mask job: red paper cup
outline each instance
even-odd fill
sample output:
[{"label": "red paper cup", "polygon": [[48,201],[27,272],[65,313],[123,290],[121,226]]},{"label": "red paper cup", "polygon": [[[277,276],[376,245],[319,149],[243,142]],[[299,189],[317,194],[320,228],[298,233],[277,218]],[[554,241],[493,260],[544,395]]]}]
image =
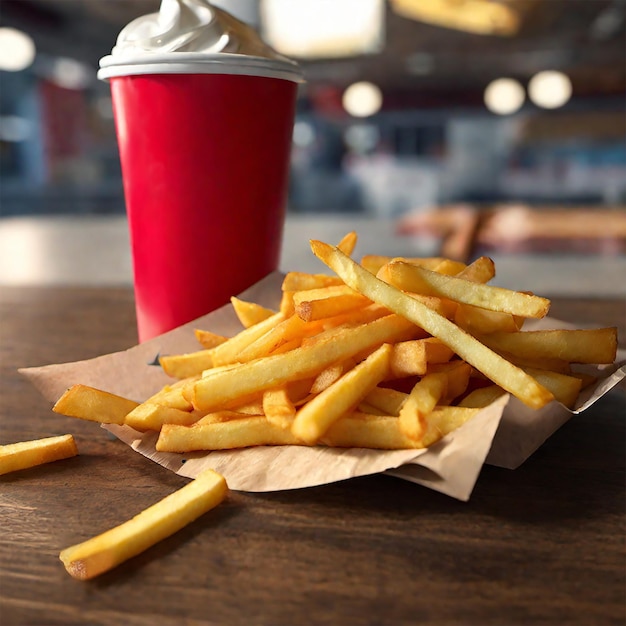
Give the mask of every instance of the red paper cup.
[{"label": "red paper cup", "polygon": [[212,311],[278,267],[285,213],[291,145],[299,71],[290,66],[277,68],[276,61],[252,58],[252,64],[240,55],[214,55],[209,62],[206,55],[195,55],[192,63],[115,65],[101,70],[98,76],[110,80],[131,241],[139,342],[144,341]]}]

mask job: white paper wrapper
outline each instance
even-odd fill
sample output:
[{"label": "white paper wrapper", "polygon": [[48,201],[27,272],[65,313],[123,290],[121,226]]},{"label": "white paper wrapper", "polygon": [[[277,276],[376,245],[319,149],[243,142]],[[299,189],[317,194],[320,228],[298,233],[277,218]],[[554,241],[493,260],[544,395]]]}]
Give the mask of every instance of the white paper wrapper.
[{"label": "white paper wrapper", "polygon": [[[484,463],[514,469],[520,465],[574,414],[586,409],[626,376],[626,353],[621,352],[615,365],[598,369],[602,377],[598,384],[582,393],[577,406],[573,412],[555,402],[536,412],[510,396],[503,396],[464,425],[428,449],[387,451],[296,446],[262,447],[237,450],[181,454],[156,452],[156,433],[139,433],[127,426],[105,426],[109,431],[140,453],[178,474],[193,478],[204,468],[211,467],[225,476],[231,489],[255,492],[286,490],[325,484],[354,477],[384,472],[414,482],[464,501],[468,500]],[[199,328],[230,336],[242,329],[232,308],[228,305],[179,328],[128,350],[78,362],[30,368],[20,370],[50,402],[55,402],[69,386],[79,383],[92,386],[141,402],[172,380],[156,364],[158,355],[188,352],[199,349],[193,330]],[[255,301],[268,307],[278,307],[283,274],[273,273],[242,294],[242,299]],[[555,320],[545,319],[535,326],[556,328],[567,326]]]}]

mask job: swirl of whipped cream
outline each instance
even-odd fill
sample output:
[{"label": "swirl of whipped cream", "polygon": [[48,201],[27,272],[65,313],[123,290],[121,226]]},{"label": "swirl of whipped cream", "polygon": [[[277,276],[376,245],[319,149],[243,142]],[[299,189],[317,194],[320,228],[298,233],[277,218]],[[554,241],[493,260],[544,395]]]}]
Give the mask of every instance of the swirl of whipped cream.
[{"label": "swirl of whipped cream", "polygon": [[176,52],[223,53],[239,54],[274,59],[284,58],[264,42],[254,29],[222,10],[212,5],[206,0],[161,0],[160,11],[137,18],[124,27],[118,36],[116,44],[112,51],[112,56],[129,56]]}]

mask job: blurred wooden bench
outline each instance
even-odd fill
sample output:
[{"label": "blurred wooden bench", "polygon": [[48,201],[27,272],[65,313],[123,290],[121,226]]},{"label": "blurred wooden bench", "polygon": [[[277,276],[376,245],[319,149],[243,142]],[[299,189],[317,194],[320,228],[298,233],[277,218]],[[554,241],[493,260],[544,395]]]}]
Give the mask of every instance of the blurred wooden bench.
[{"label": "blurred wooden bench", "polygon": [[397,233],[403,235],[430,235],[441,239],[440,255],[457,260],[466,261],[475,256],[478,250],[525,253],[559,251],[586,253],[626,254],[626,207],[617,207],[609,209],[588,207],[533,207],[512,204],[496,206],[486,209],[465,205],[442,206],[435,209],[410,213],[397,220]]}]

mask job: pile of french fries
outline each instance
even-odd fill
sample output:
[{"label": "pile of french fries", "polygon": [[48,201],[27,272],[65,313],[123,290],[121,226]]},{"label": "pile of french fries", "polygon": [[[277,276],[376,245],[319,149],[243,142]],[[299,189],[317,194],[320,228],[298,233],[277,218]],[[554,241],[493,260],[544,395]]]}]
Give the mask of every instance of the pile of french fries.
[{"label": "pile of french fries", "polygon": [[574,363],[605,364],[616,360],[617,329],[523,331],[524,320],[546,316],[551,302],[539,296],[488,285],[495,274],[494,262],[483,256],[469,265],[441,258],[393,258],[368,255],[357,262],[352,257],[358,237],[349,232],[337,246],[311,241],[312,252],[335,273],[331,274],[286,273],[279,311],[235,298],[231,302],[244,329],[230,339],[198,328],[199,351],[160,357],[161,367],[175,380],[141,404],[82,384],[73,386],[55,404],[54,411],[71,416],[129,426],[138,431],[158,431],[157,450],[168,452],[212,451],[263,445],[314,445],[387,449],[422,448],[434,444],[503,394],[509,393],[536,410],[555,400],[572,408],[582,388],[594,379],[575,370]]},{"label": "pile of french fries", "polygon": [[[158,431],[157,450],[172,452],[233,449],[261,445],[315,445],[388,449],[428,447],[507,392],[536,410],[555,400],[572,408],[582,388],[595,379],[576,370],[575,364],[606,364],[616,360],[617,329],[523,331],[524,320],[546,316],[550,302],[542,297],[487,285],[496,273],[492,260],[482,257],[468,265],[442,258],[414,259],[364,256],[359,263],[352,259],[357,234],[349,232],[336,247],[312,240],[312,252],[334,271],[334,275],[290,273],[283,280],[281,305],[277,311],[233,297],[232,305],[244,329],[230,339],[199,328],[195,334],[202,349],[192,353],[164,356],[159,360],[165,372],[177,380],[141,403],[78,383],[67,390],[52,408],[57,413],[103,423],[123,424],[139,431]],[[104,573],[170,535],[219,504],[228,496],[226,479],[209,468],[185,486],[120,525],[60,552],[60,559],[71,576],[85,581]],[[71,435],[0,446],[0,474],[74,456],[79,452]]]}]

